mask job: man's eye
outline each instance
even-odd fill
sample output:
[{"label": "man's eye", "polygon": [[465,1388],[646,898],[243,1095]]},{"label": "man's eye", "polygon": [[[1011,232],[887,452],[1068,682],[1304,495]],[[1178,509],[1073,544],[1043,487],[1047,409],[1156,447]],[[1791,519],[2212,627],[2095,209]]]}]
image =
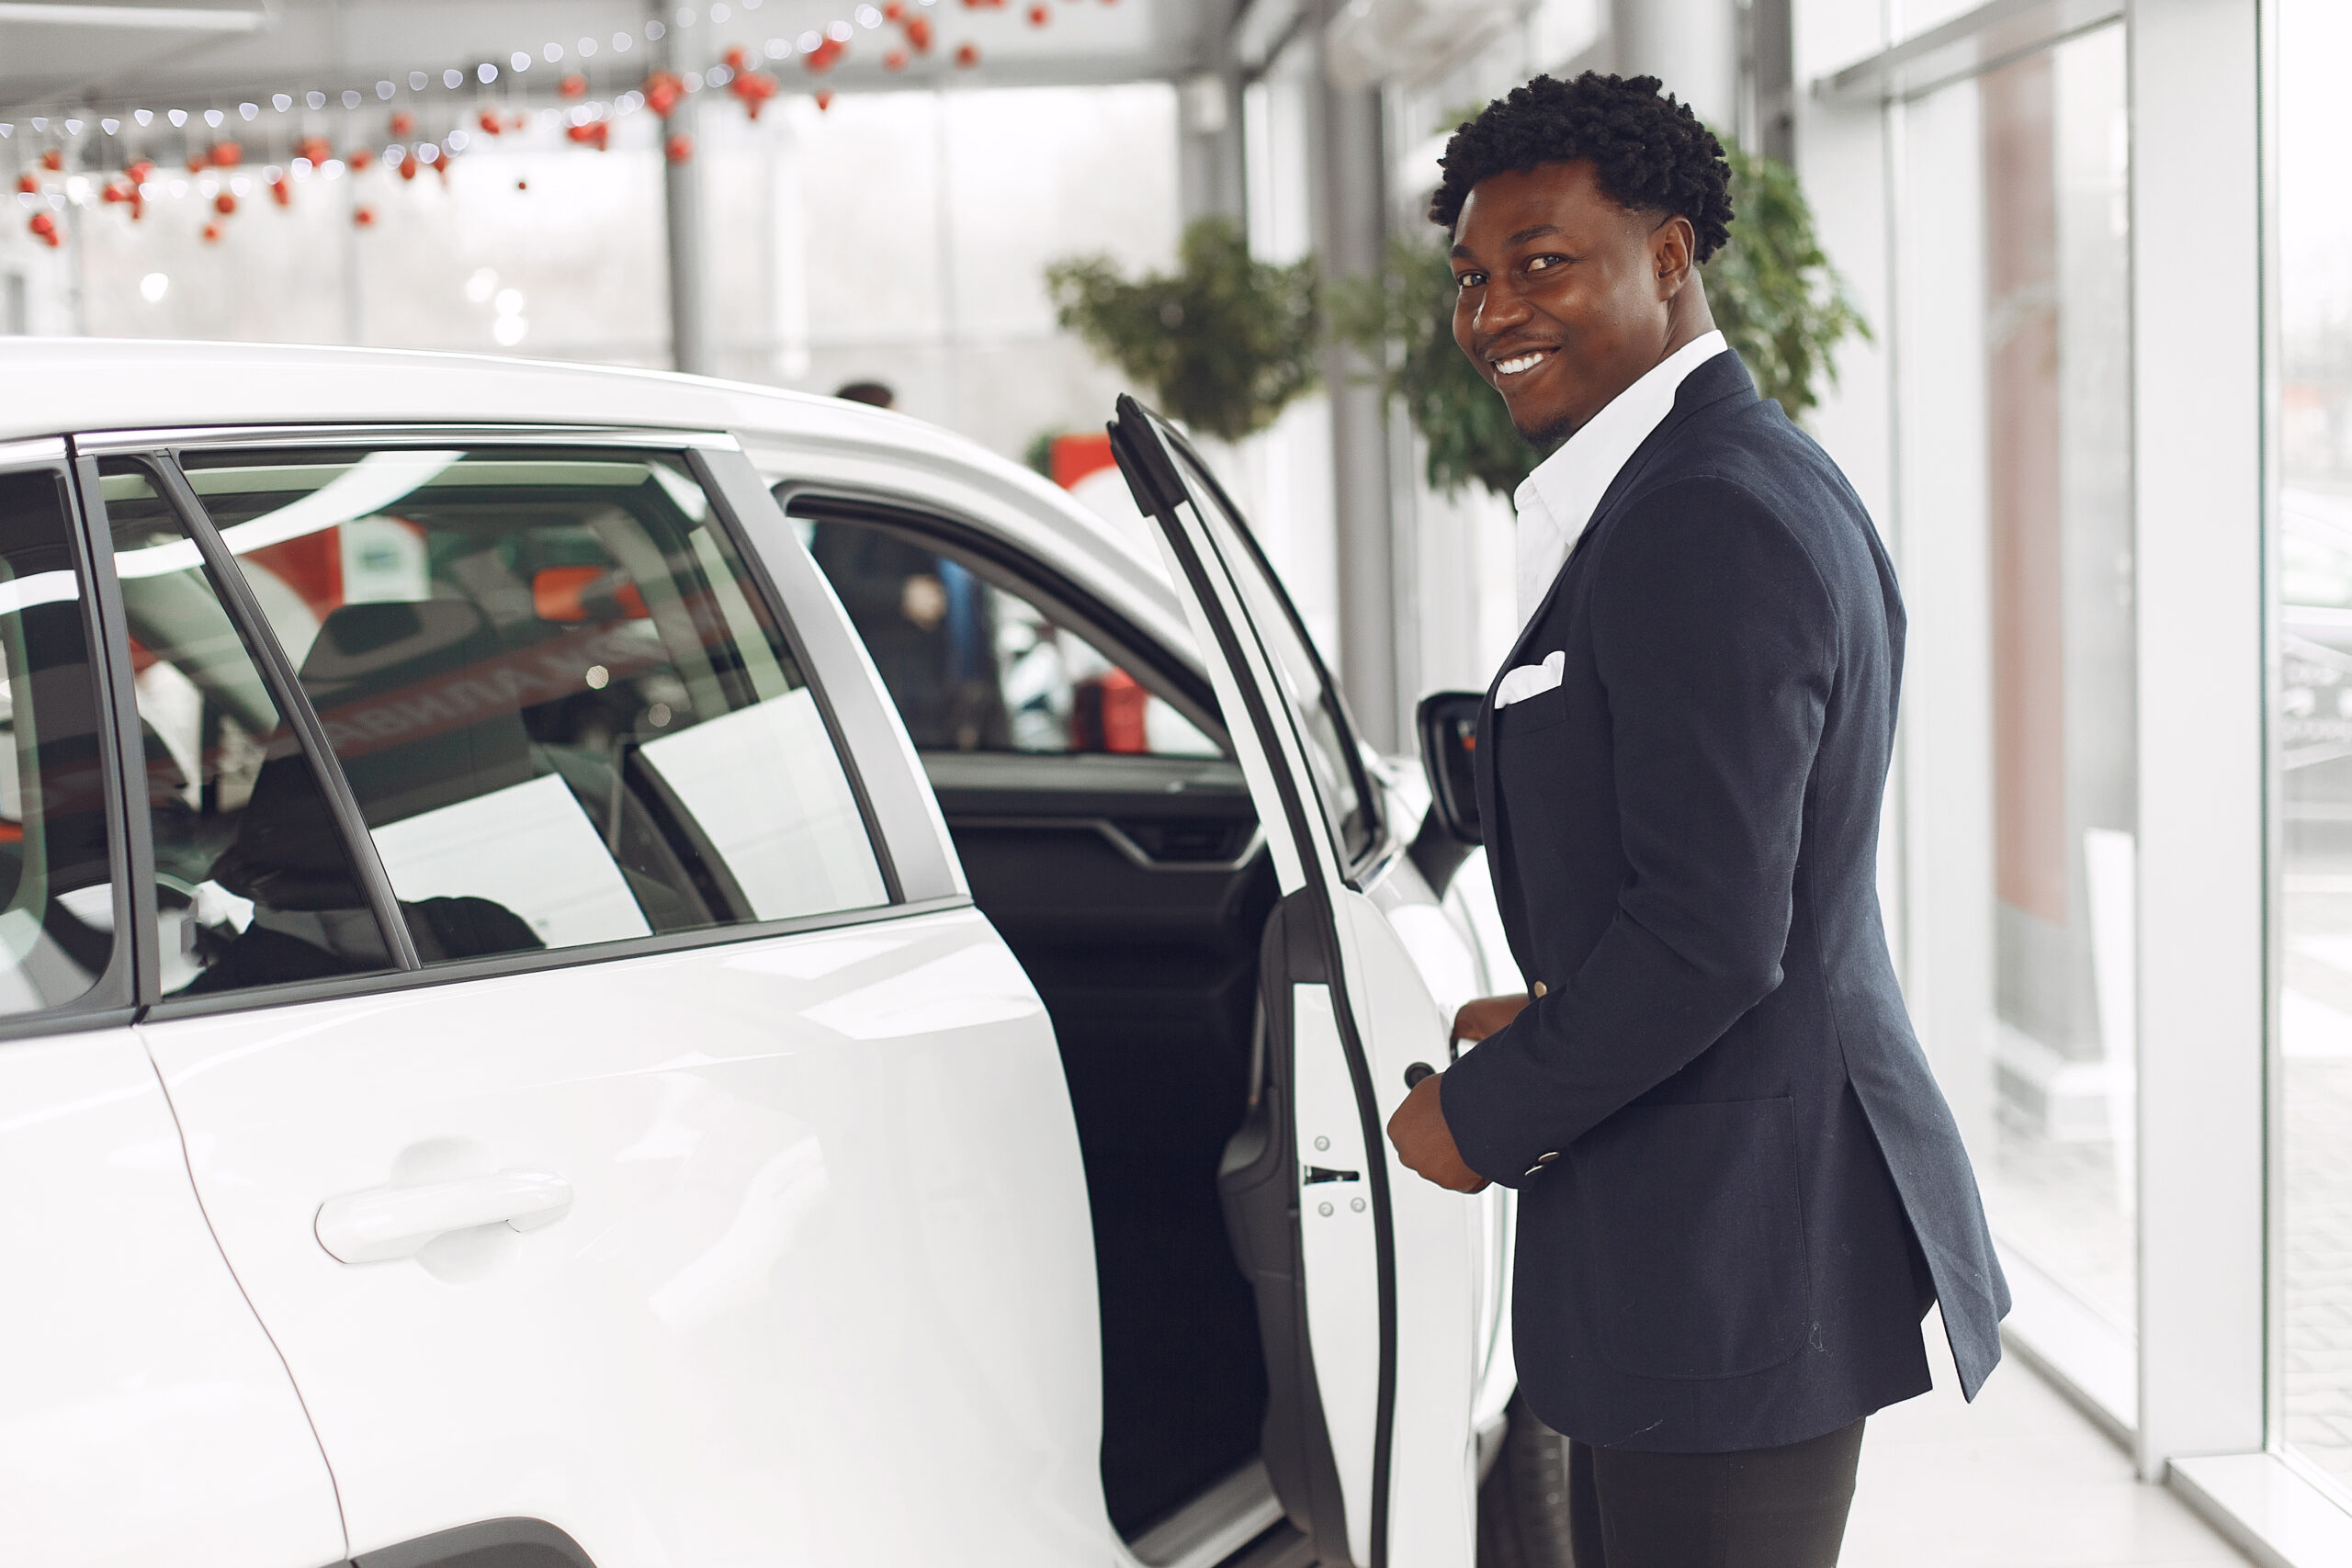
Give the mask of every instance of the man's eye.
[{"label": "man's eye", "polygon": [[1465,272],[1455,276],[1458,288],[1466,288],[1483,283],[1485,279],[1483,274],[1473,272]]},{"label": "man's eye", "polygon": [[1532,258],[1527,265],[1527,270],[1532,271],[1548,270],[1561,263],[1565,258],[1555,255],[1545,254]]}]

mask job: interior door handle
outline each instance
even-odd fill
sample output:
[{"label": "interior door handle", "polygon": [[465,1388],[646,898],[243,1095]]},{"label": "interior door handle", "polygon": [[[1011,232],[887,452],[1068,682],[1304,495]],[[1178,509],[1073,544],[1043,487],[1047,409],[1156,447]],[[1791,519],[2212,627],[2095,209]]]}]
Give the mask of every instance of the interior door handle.
[{"label": "interior door handle", "polygon": [[488,1175],[408,1186],[384,1186],[329,1199],[318,1211],[313,1230],[323,1249],[343,1262],[356,1264],[411,1258],[441,1235],[503,1222],[518,1232],[551,1224],[567,1212],[573,1199],[572,1186],[559,1175],[511,1168]]}]

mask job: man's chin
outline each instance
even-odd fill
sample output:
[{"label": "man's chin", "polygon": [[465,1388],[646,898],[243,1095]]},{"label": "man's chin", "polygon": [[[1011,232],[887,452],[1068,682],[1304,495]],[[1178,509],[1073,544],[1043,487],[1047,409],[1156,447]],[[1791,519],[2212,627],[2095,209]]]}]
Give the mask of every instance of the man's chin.
[{"label": "man's chin", "polygon": [[1519,410],[1510,410],[1516,433],[1529,445],[1547,453],[1556,447],[1573,433],[1575,425],[1566,415],[1522,416]]}]

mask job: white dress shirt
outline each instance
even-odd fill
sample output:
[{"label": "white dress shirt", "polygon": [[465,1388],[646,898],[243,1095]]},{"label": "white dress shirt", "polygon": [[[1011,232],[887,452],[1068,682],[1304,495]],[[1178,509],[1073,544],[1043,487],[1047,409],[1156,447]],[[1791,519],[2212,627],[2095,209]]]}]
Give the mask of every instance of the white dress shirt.
[{"label": "white dress shirt", "polygon": [[1710,331],[1668,356],[1612,400],[1532,472],[1517,490],[1516,587],[1522,629],[1534,615],[1604,494],[1630,457],[1672,410],[1679,386],[1690,371],[1728,349],[1721,331]]}]

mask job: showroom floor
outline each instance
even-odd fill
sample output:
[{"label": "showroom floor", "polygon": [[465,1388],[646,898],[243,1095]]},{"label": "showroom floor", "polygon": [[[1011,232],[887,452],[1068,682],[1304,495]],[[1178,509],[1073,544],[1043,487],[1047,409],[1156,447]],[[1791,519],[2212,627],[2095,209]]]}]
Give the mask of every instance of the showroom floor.
[{"label": "showroom floor", "polygon": [[1872,1417],[1840,1568],[2167,1568],[2171,1565],[2245,1565],[2245,1559],[2166,1490],[2137,1483],[2125,1452],[2015,1356],[2007,1359],[1972,1405],[1962,1401],[1938,1323],[1929,1320],[1937,1384],[1935,1392]]}]

